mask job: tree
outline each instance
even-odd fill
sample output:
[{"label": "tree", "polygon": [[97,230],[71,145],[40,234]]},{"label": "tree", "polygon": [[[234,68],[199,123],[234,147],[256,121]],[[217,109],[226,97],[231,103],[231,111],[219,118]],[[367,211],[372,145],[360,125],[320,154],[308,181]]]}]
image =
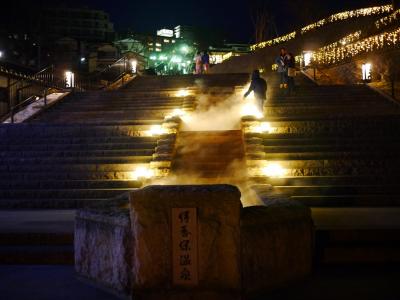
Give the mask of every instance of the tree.
[{"label": "tree", "polygon": [[272,18],[271,17],[270,9],[268,0],[250,0],[250,13],[252,21],[254,28],[254,34],[255,42],[258,43],[264,41],[268,38],[268,31],[270,30],[271,22]]}]

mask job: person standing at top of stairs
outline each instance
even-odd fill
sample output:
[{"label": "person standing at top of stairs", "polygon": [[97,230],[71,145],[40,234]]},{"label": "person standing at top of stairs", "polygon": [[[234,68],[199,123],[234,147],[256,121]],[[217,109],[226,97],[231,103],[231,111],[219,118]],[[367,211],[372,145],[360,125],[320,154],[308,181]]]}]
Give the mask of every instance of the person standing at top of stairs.
[{"label": "person standing at top of stairs", "polygon": [[251,84],[247,92],[245,93],[244,98],[247,98],[250,93],[253,92],[258,106],[259,106],[260,111],[263,112],[264,105],[264,101],[266,100],[267,87],[267,83],[264,79],[260,77],[260,73],[259,70],[255,70],[252,75]]},{"label": "person standing at top of stairs", "polygon": [[277,65],[277,70],[280,76],[280,89],[286,89],[287,87],[287,52],[286,48],[281,48],[280,53],[280,55],[276,58],[275,62]]}]

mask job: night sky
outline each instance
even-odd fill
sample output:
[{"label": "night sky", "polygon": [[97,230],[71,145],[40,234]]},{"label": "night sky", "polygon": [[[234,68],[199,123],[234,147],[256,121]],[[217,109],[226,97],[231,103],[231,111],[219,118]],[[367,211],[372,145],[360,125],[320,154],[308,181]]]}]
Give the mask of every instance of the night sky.
[{"label": "night sky", "polygon": [[[143,0],[139,1],[133,0],[70,0],[64,2],[68,6],[83,6],[105,10],[110,13],[111,18],[117,30],[132,30],[136,32],[154,32],[158,29],[165,27],[169,28],[179,24],[212,27],[217,27],[225,31],[229,41],[251,42],[253,30],[250,15],[249,4],[250,0],[233,1],[223,0],[205,0],[201,1],[183,0]],[[294,9],[288,7],[287,3],[293,3],[292,0],[271,1],[265,0],[270,3],[271,13],[274,17],[279,34],[283,34],[300,25],[296,19],[296,13]],[[318,10],[321,16],[351,8],[368,6],[376,4],[387,4],[390,0],[312,0],[320,6]],[[33,5],[37,7],[49,3],[62,3],[63,1],[55,0],[51,1],[43,0],[30,1],[22,0],[14,0],[14,4],[19,1],[26,7]]]}]

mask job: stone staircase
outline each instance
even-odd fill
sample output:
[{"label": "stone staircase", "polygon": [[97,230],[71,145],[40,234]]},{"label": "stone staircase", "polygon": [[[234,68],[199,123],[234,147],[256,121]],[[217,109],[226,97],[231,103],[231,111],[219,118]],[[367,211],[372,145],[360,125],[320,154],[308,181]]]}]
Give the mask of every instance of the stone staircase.
[{"label": "stone staircase", "polygon": [[[122,89],[114,91],[97,91],[71,94],[55,105],[23,124],[0,125],[0,219],[3,226],[0,230],[0,263],[36,263],[67,264],[73,261],[72,235],[75,209],[92,205],[101,205],[111,199],[118,201],[126,199],[126,192],[141,187],[147,179],[142,175],[138,177],[134,172],[142,168],[153,170],[155,176],[160,177],[167,175],[171,162],[179,122],[173,119],[165,120],[166,116],[173,114],[176,110],[189,111],[194,110],[196,94],[202,93],[224,95],[230,95],[239,86],[243,86],[249,78],[245,73],[236,75],[223,75],[175,77],[145,77],[136,79]],[[59,210],[64,219],[58,221],[53,219]],[[151,132],[155,126],[163,132]],[[182,90],[190,94],[177,94]]]},{"label": "stone staircase", "polygon": [[[392,102],[365,86],[313,86],[308,84],[299,86],[295,96],[285,97],[274,90],[265,106],[265,119],[273,129],[268,133],[255,133],[247,132],[245,136],[246,144],[247,162],[255,189],[264,200],[283,197],[299,201],[312,208],[313,216],[317,231],[318,261],[326,263],[359,262],[375,262],[400,261],[400,241],[399,236],[400,224],[398,217],[400,205],[400,194],[397,175],[400,164],[399,154],[400,146],[399,132],[400,124],[400,106]],[[263,168],[270,165],[279,166],[284,174],[276,178],[263,175]],[[246,131],[253,121],[248,120],[243,123]]]}]

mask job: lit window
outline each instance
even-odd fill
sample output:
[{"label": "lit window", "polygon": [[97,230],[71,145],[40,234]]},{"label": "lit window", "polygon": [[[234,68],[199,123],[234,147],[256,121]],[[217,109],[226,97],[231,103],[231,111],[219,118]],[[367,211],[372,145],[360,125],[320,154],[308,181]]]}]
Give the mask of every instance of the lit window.
[{"label": "lit window", "polygon": [[158,47],[159,47],[163,46],[159,43],[156,43],[157,48]]}]

